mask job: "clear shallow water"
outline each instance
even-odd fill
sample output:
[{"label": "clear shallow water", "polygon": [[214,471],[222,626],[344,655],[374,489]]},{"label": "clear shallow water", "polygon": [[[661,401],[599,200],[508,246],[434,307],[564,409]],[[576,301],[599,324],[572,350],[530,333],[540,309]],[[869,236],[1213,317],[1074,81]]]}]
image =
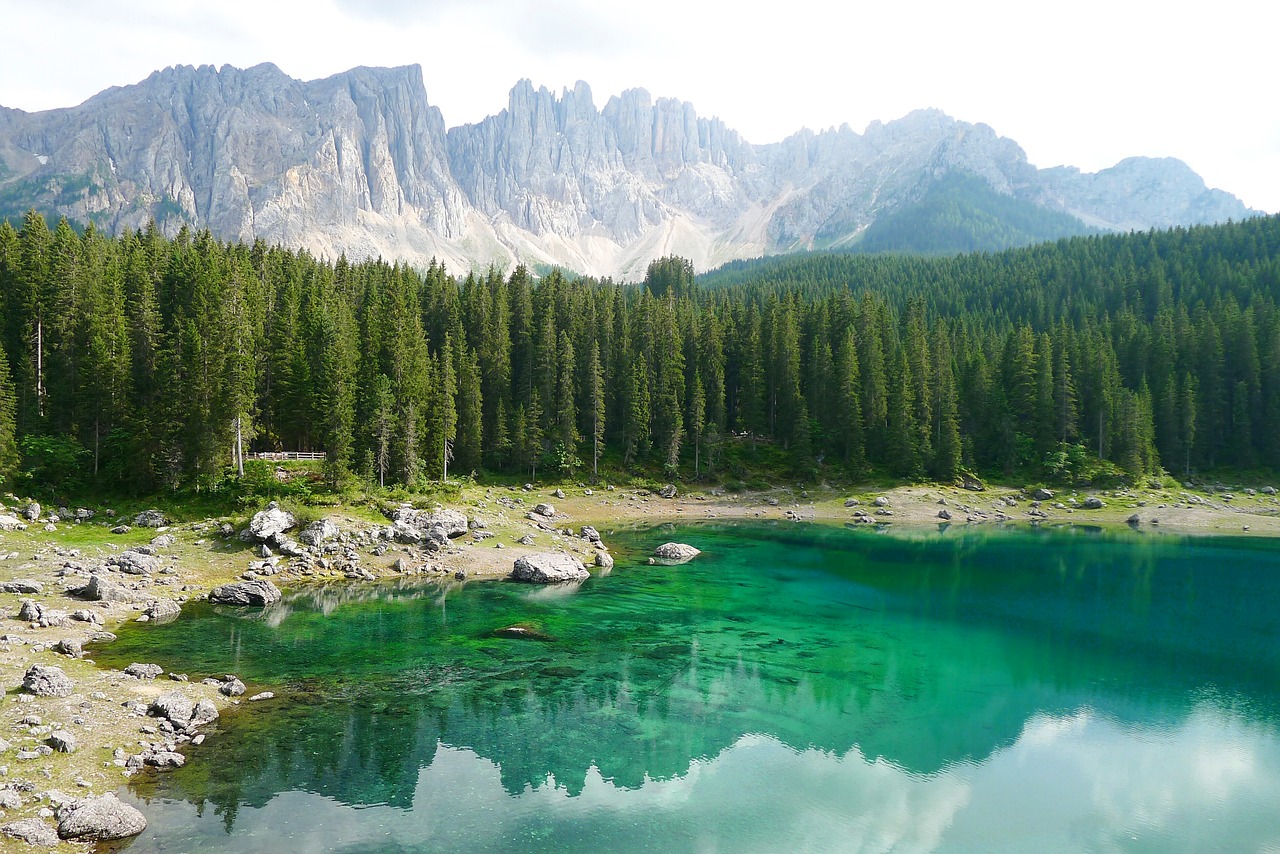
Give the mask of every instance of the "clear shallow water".
[{"label": "clear shallow water", "polygon": [[[611,535],[624,553],[613,573],[568,592],[506,584],[343,586],[302,591],[266,615],[194,605],[174,624],[131,628],[96,658],[111,665],[150,660],[200,676],[234,671],[248,682],[280,684],[282,697],[227,718],[185,769],[136,782],[129,793],[151,822],[129,851],[1175,851],[1280,850],[1280,543],[1248,540],[1185,540],[1057,532],[950,532],[910,537],[803,526],[719,525]],[[691,542],[706,554],[682,568],[649,567],[629,558],[670,539]],[[536,628],[545,640],[498,638],[494,630],[517,623]]]}]

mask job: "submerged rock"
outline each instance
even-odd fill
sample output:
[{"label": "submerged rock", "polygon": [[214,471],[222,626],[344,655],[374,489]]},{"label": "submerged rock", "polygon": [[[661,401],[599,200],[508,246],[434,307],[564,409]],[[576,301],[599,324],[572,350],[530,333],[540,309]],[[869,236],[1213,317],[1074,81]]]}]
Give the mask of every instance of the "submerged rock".
[{"label": "submerged rock", "polygon": [[264,606],[274,604],[282,599],[281,591],[269,581],[262,579],[256,579],[219,586],[209,593],[210,602],[236,606]]},{"label": "submerged rock", "polygon": [[510,576],[513,580],[531,583],[547,584],[580,581],[589,577],[589,573],[581,561],[570,555],[557,552],[547,552],[527,555],[516,559]]},{"label": "submerged rock", "polygon": [[653,555],[659,560],[673,564],[679,564],[687,562],[701,554],[700,550],[687,544],[679,543],[667,543],[655,548]]},{"label": "submerged rock", "polygon": [[127,838],[141,833],[146,827],[146,820],[138,810],[119,801],[115,795],[109,793],[99,797],[82,800],[64,809],[59,817],[58,834],[62,839],[79,839],[105,841]]},{"label": "submerged rock", "polygon": [[143,613],[153,621],[161,624],[171,622],[179,617],[181,610],[181,606],[178,602],[168,599],[158,599],[150,603]]}]

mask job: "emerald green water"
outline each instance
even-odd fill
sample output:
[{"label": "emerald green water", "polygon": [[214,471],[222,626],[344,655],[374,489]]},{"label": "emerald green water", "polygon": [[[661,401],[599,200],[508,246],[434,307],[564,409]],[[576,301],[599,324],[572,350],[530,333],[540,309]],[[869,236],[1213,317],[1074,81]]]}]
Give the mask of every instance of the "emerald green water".
[{"label": "emerald green water", "polygon": [[[1065,532],[946,532],[912,537],[807,526],[711,525],[617,533],[608,540],[622,547],[617,569],[569,591],[499,583],[344,586],[302,590],[266,613],[190,605],[175,624],[129,628],[96,658],[115,667],[146,660],[199,677],[235,671],[255,690],[271,686],[280,697],[229,715],[184,769],[134,782],[128,794],[151,822],[129,851],[297,851],[1258,851],[1280,849],[1280,548],[1260,540],[1194,540]],[[649,567],[637,556],[672,538],[697,545],[705,555],[681,568]],[[545,639],[507,639],[493,632],[516,623],[536,628]]]}]

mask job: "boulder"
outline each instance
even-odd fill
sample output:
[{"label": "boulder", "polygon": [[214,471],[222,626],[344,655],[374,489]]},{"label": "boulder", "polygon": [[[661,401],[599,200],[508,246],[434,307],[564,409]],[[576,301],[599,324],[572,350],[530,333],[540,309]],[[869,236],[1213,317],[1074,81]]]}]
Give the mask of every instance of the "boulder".
[{"label": "boulder", "polygon": [[597,543],[601,541],[601,537],[597,529],[591,526],[583,526],[580,532],[580,536],[585,539],[594,543]]},{"label": "boulder", "polygon": [[890,505],[890,500],[885,496],[877,496],[873,501],[873,505],[877,507],[886,507]]},{"label": "boulder", "polygon": [[29,818],[6,824],[0,828],[0,833],[7,837],[22,841],[31,846],[52,847],[59,844],[59,839],[57,831],[43,820],[38,818]]},{"label": "boulder", "polygon": [[218,711],[214,703],[209,700],[202,700],[196,703],[191,714],[188,725],[188,729],[203,726],[218,719],[219,715]]},{"label": "boulder", "polygon": [[43,593],[43,585],[39,582],[31,580],[16,580],[5,582],[0,585],[0,592],[20,594],[39,594]]},{"label": "boulder", "polygon": [[185,763],[185,758],[182,754],[175,751],[156,750],[148,752],[144,756],[144,764],[160,769],[181,768]]},{"label": "boulder", "polygon": [[666,499],[673,499],[677,497],[678,491],[675,485],[668,483],[661,487],[658,492],[659,496]]},{"label": "boulder", "polygon": [[28,526],[17,517],[9,514],[2,514],[0,517],[0,531],[10,532],[26,530]]},{"label": "boulder", "polygon": [[946,509],[938,510],[937,517],[942,520],[949,520],[952,518],[952,514]]},{"label": "boulder", "polygon": [[546,503],[539,503],[534,507],[532,512],[540,516],[547,517],[547,518],[554,517],[556,512],[553,505]]},{"label": "boulder", "polygon": [[253,579],[219,586],[209,593],[209,601],[219,604],[239,606],[267,606],[280,601],[282,597],[281,591],[270,582],[264,579]]},{"label": "boulder", "polygon": [[151,602],[143,612],[151,621],[162,624],[170,622],[178,618],[181,612],[181,606],[178,602],[168,599],[158,599]]},{"label": "boulder", "polygon": [[1260,491],[1263,495],[1274,496],[1278,493],[1277,492],[1276,488],[1272,486],[1265,486],[1260,489]]},{"label": "boulder", "polygon": [[141,575],[149,575],[160,571],[162,563],[159,557],[132,549],[115,556],[111,562],[121,571],[128,574]]},{"label": "boulder", "polygon": [[59,816],[58,834],[61,838],[105,841],[128,838],[141,833],[146,827],[146,820],[138,810],[119,801],[115,795],[109,793],[95,798],[88,798],[77,802],[62,810]]},{"label": "boulder", "polygon": [[336,524],[326,518],[316,521],[305,527],[298,535],[298,539],[303,543],[310,546],[320,546],[326,541],[339,536],[340,530]]},{"label": "boulder", "polygon": [[121,585],[103,578],[97,574],[93,574],[86,585],[74,591],[75,595],[91,601],[127,602],[135,600],[135,594],[127,588]]},{"label": "boulder", "polygon": [[563,500],[566,496],[562,489],[558,488],[553,491],[552,495],[555,499],[559,500]]},{"label": "boulder", "polygon": [[132,530],[130,526],[125,524],[121,524],[111,528],[110,533],[114,535],[121,535],[129,533]]},{"label": "boulder", "polygon": [[191,721],[194,711],[194,704],[188,696],[179,691],[171,691],[161,695],[151,702],[147,710],[150,715],[167,719],[178,728],[185,728]]},{"label": "boulder", "polygon": [[162,667],[156,664],[144,663],[137,663],[135,662],[126,667],[123,672],[128,675],[141,679],[153,679],[159,676],[164,672]]},{"label": "boulder", "polygon": [[137,514],[134,519],[133,523],[135,527],[157,528],[162,527],[168,524],[167,519],[161,511],[154,509],[150,509]]},{"label": "boulder", "polygon": [[69,753],[75,752],[78,746],[77,740],[72,734],[62,730],[56,730],[49,735],[47,742],[50,747],[56,752]]},{"label": "boulder", "polygon": [[448,539],[453,539],[466,534],[469,529],[467,516],[459,511],[441,508],[431,512],[415,509],[411,507],[400,507],[392,515],[393,522],[399,522],[425,533],[433,528],[440,528]]},{"label": "boulder", "polygon": [[35,521],[39,519],[42,511],[41,505],[37,502],[32,501],[21,511],[23,516],[29,521]]},{"label": "boulder", "polygon": [[176,543],[176,539],[173,535],[165,533],[158,536],[151,540],[150,545],[155,548],[168,548],[172,546]]},{"label": "boulder", "polygon": [[1032,496],[1034,500],[1041,501],[1046,501],[1050,500],[1054,497],[1054,493],[1050,490],[1045,488],[1038,488],[1033,491]]},{"label": "boulder", "polygon": [[856,498],[849,498],[844,501],[844,508],[851,508],[860,505],[860,500]]},{"label": "boulder", "polygon": [[615,562],[613,557],[609,553],[602,551],[597,551],[595,555],[595,565],[603,570],[607,572],[613,568]]},{"label": "boulder", "polygon": [[510,577],[517,581],[546,584],[579,581],[589,578],[589,573],[581,561],[570,555],[557,552],[547,552],[527,555],[516,559]]},{"label": "boulder", "polygon": [[653,556],[659,560],[672,565],[686,563],[700,554],[700,550],[692,546],[681,543],[666,543],[654,549]]},{"label": "boulder", "polygon": [[267,508],[255,514],[249,524],[248,533],[255,540],[259,542],[275,542],[276,537],[295,528],[297,524],[296,518],[290,513],[282,509],[276,501],[269,503]]},{"label": "boulder", "polygon": [[81,641],[71,638],[67,638],[59,641],[53,648],[55,652],[75,658],[79,658],[83,656],[83,650]]},{"label": "boulder", "polygon": [[962,479],[962,486],[965,490],[978,492],[985,491],[985,485],[977,478],[971,476],[967,476]]},{"label": "boulder", "polygon": [[74,691],[74,685],[68,676],[58,667],[37,664],[33,664],[24,675],[22,687],[26,692],[39,696],[67,697]]},{"label": "boulder", "polygon": [[235,697],[243,695],[246,691],[246,687],[243,682],[236,678],[232,677],[222,683],[218,691],[225,696],[230,697]]},{"label": "boulder", "polygon": [[1141,521],[1139,514],[1134,513],[1126,520],[1129,525],[1134,526],[1138,526]]},{"label": "boulder", "polygon": [[1084,508],[1093,510],[1105,508],[1106,504],[1101,499],[1096,496],[1088,496],[1083,503]]}]

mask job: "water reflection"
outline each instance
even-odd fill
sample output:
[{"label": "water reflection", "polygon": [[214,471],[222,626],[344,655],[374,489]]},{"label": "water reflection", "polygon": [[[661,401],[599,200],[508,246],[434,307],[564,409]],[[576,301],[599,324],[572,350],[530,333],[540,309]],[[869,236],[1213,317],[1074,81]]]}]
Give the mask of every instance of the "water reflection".
[{"label": "water reflection", "polygon": [[[789,528],[693,528],[680,534],[713,557],[678,569],[626,566],[567,595],[535,596],[516,585],[329,587],[292,595],[264,619],[237,619],[200,606],[177,624],[128,633],[101,658],[167,654],[215,673],[239,666],[248,677],[291,682],[287,700],[229,719],[185,769],[135,785],[153,825],[137,850],[260,850],[269,838],[294,850],[553,849],[769,850],[1195,849],[1211,830],[1252,849],[1265,843],[1279,794],[1277,616],[1267,605],[1280,583],[1278,551],[1252,543],[1178,543],[1086,536],[935,536],[914,543],[871,533]],[[544,640],[503,638],[494,631],[520,622],[539,631]]]}]

